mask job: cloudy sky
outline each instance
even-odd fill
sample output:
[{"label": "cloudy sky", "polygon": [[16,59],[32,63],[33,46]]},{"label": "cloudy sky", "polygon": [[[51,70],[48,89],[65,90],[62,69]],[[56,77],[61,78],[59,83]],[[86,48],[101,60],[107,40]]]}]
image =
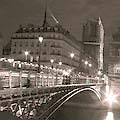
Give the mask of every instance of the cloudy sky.
[{"label": "cloudy sky", "polygon": [[[48,18],[51,23],[54,22],[50,16],[50,13],[53,13],[54,15],[60,23],[61,24],[68,29],[73,35],[77,37],[78,40],[81,40],[81,37],[82,25],[87,19],[96,17],[101,16],[102,22],[103,22],[106,33],[107,36],[111,35],[112,32],[116,30],[119,25],[120,27],[120,0],[48,0],[48,4],[49,10]],[[7,42],[10,38],[11,33],[15,32],[20,24],[23,24],[32,23],[40,26],[43,20],[44,10],[44,6],[45,0],[0,0],[0,31],[4,37],[4,38]]]}]

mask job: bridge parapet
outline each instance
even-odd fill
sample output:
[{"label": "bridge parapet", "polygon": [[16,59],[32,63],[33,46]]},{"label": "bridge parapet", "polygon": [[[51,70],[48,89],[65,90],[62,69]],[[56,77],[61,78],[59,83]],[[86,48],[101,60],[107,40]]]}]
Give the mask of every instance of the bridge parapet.
[{"label": "bridge parapet", "polygon": [[38,110],[39,108],[42,114],[43,114],[44,109],[41,107],[44,106],[46,108],[48,104],[46,103],[49,103],[49,107],[55,102],[61,98],[61,96],[63,96],[71,91],[73,91],[79,89],[91,87],[96,86],[96,85],[99,86],[103,85],[103,83],[95,84],[97,83],[90,83],[88,84],[80,84],[64,85],[60,85],[52,87],[47,87],[33,88],[29,88],[23,89],[17,88],[1,90],[0,93],[0,110],[2,111],[6,110],[11,112],[15,115],[21,118],[31,118],[35,116],[38,112],[37,108]]}]

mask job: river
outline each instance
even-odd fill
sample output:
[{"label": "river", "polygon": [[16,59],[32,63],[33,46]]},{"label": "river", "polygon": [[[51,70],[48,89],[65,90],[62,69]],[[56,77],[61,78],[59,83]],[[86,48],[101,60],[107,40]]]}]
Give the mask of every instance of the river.
[{"label": "river", "polygon": [[120,106],[119,104],[120,102],[116,103],[115,103],[110,107],[104,107],[98,99],[90,93],[89,94],[89,95],[85,93],[84,94],[80,94],[71,99],[66,103],[61,106],[59,110],[57,110],[51,118],[51,120],[120,120]]}]

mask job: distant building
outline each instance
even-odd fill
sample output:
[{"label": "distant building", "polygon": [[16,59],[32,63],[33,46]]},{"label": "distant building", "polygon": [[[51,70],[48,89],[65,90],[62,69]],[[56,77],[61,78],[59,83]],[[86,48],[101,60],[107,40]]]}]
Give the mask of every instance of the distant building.
[{"label": "distant building", "polygon": [[109,74],[114,75],[116,76],[117,74],[120,79],[120,28],[118,28],[118,31],[114,33],[112,37],[114,38],[110,41],[109,46],[109,72],[108,70]]},{"label": "distant building", "polygon": [[11,53],[11,41],[9,42],[3,47],[2,54],[4,57],[8,57]]},{"label": "distant building", "polygon": [[99,70],[103,71],[103,67],[104,57],[103,59],[104,53],[103,55],[104,51],[104,30],[102,22],[100,18],[96,19],[92,19],[88,20],[86,24],[83,25],[83,37],[84,51],[86,53],[94,59],[96,63],[98,63],[98,65],[97,65]]},{"label": "distant building", "polygon": [[0,57],[2,57],[2,56],[3,50],[2,52],[3,48],[3,37],[1,33],[0,34]]}]

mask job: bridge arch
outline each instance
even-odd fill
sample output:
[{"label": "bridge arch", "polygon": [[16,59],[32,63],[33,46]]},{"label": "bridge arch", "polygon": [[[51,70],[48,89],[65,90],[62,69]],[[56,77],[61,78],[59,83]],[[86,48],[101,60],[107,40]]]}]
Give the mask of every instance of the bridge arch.
[{"label": "bridge arch", "polygon": [[[79,89],[74,90],[70,92],[61,98],[61,100],[64,99],[51,113],[49,113],[49,115],[46,118],[45,120],[48,120],[65,103],[73,97],[79,94],[79,93],[85,92],[85,91],[90,91],[90,92],[93,92],[96,96],[98,99],[101,102],[102,99],[100,93],[95,89],[91,87],[87,87],[87,88],[79,88]],[[55,103],[54,104],[56,104],[58,101]],[[66,97],[66,96],[68,96]],[[65,99],[64,98],[65,98]],[[60,100],[59,101],[60,101]]]}]

